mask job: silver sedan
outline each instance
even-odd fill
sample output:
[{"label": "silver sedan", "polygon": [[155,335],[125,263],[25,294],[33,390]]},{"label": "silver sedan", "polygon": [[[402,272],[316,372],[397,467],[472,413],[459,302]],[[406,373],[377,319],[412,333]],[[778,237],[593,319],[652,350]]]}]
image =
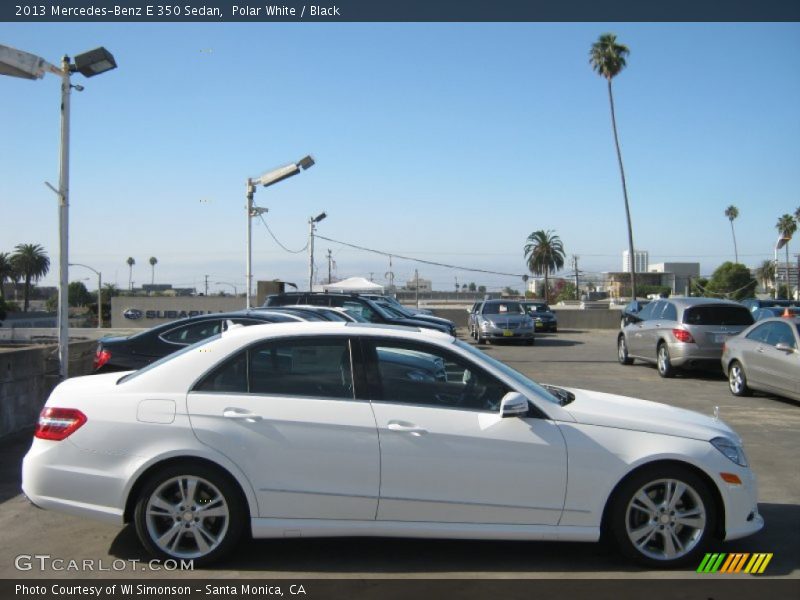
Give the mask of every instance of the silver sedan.
[{"label": "silver sedan", "polygon": [[725,344],[721,360],[723,369],[728,377],[730,392],[737,396],[749,396],[752,390],[759,390],[800,401],[800,317],[779,317],[759,321],[739,335],[728,339]]}]

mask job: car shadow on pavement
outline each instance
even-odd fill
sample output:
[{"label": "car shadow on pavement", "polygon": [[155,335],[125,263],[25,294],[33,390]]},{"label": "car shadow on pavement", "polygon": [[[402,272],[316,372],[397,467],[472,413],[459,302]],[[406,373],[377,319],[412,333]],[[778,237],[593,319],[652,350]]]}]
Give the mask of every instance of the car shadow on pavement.
[{"label": "car shadow on pavement", "polygon": [[3,459],[0,463],[0,504],[19,495],[21,491],[21,462],[33,442],[33,429],[26,430],[8,435],[2,438],[2,447]]},{"label": "car shadow on pavement", "polygon": [[[606,543],[531,542],[384,538],[308,538],[310,539],[243,540],[231,556],[207,571],[260,571],[311,576],[315,574],[348,573],[394,574],[405,573],[444,573],[462,576],[466,573],[480,573],[490,577],[496,574],[555,573],[569,572],[590,573],[659,573],[639,566],[623,558]],[[760,504],[759,509],[767,524],[764,530],[749,538],[712,544],[708,551],[719,552],[774,552],[765,576],[788,576],[800,568],[800,506],[783,504]],[[109,553],[116,558],[147,560],[147,556],[138,541],[133,527],[129,526],[120,531],[112,543]],[[694,572],[697,566],[688,566],[669,573]]]}]

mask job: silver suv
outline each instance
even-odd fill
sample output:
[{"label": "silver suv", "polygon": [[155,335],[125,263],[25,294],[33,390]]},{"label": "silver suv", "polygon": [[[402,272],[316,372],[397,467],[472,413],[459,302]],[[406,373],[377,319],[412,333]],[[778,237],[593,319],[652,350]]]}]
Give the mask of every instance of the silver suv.
[{"label": "silver suv", "polygon": [[678,368],[708,367],[719,366],[724,340],[737,334],[753,323],[753,317],[749,310],[737,302],[707,298],[671,298],[656,301],[647,305],[637,314],[631,316],[632,321],[620,331],[617,342],[619,362],[624,365],[631,365],[634,359],[656,364],[659,375],[672,378]]}]

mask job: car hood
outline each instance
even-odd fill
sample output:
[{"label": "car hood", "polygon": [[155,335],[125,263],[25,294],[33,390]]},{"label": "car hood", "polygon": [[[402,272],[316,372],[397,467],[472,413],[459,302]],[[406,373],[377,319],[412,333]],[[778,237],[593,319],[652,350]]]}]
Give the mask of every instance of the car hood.
[{"label": "car hood", "polygon": [[531,318],[527,315],[521,314],[483,314],[481,318],[494,322],[502,323],[507,322],[521,322],[525,320]]},{"label": "car hood", "polygon": [[573,401],[563,407],[579,423],[688,438],[706,441],[722,435],[741,444],[739,436],[724,422],[700,413],[660,403],[611,394],[579,389],[567,389],[576,396]]}]

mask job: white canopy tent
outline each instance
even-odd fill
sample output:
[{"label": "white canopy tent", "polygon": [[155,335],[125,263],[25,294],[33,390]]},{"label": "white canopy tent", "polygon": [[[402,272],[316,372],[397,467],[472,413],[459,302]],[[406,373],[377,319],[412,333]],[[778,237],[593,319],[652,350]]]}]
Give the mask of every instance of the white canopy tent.
[{"label": "white canopy tent", "polygon": [[353,277],[337,282],[322,285],[323,290],[327,292],[350,293],[368,293],[383,294],[384,287],[368,280],[362,277]]}]

